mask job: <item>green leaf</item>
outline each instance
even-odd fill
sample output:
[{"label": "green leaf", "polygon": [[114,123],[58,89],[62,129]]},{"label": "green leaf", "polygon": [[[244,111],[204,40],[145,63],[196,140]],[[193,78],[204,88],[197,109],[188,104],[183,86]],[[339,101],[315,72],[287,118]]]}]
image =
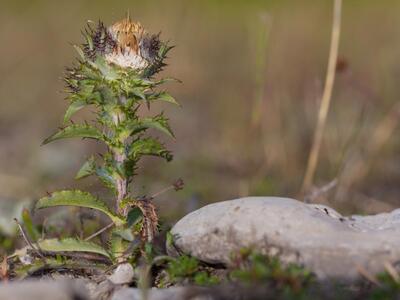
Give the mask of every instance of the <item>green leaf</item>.
[{"label": "green leaf", "polygon": [[127,124],[126,128],[130,131],[130,135],[133,135],[141,132],[151,128],[159,130],[164,133],[171,137],[175,137],[168,123],[168,119],[167,119],[161,114],[152,118],[145,118],[141,120],[136,120],[131,122]]},{"label": "green leaf", "polygon": [[109,251],[111,252],[113,257],[116,258],[121,256],[124,255],[125,252],[129,246],[129,243],[124,240],[118,233],[112,232],[111,236],[110,241]]},{"label": "green leaf", "polygon": [[112,213],[105,203],[98,198],[90,194],[90,193],[77,190],[68,190],[64,191],[55,192],[49,196],[41,198],[36,204],[36,209],[40,209],[45,208],[61,206],[75,206],[95,209],[100,211],[107,215],[117,226],[121,225],[126,222],[120,218]]},{"label": "green leaf", "polygon": [[166,134],[169,136],[174,138],[174,135],[168,123],[168,119],[166,118],[161,114],[153,118],[146,118],[142,120],[142,123],[149,128],[152,128],[157,129]]},{"label": "green leaf", "polygon": [[95,173],[96,169],[96,165],[94,156],[91,156],[82,166],[78,172],[75,178],[76,179],[81,179],[89,176]]},{"label": "green leaf", "polygon": [[142,210],[138,207],[133,207],[129,212],[127,216],[127,223],[128,227],[130,227],[136,224],[142,218],[143,214]]},{"label": "green leaf", "polygon": [[135,238],[133,234],[131,229],[127,228],[116,228],[113,232],[113,234],[120,236],[123,239],[127,241],[132,242],[134,239]]},{"label": "green leaf", "polygon": [[180,106],[180,105],[171,95],[164,91],[155,94],[148,97],[147,100],[154,101],[162,101],[174,104]]},{"label": "green leaf", "polygon": [[47,144],[56,140],[68,138],[73,138],[77,137],[84,138],[91,138],[99,140],[104,140],[104,137],[102,133],[96,128],[89,125],[85,125],[75,124],[74,125],[70,125],[62,129],[58,132],[47,138],[42,144],[43,145]]},{"label": "green leaf", "polygon": [[118,79],[118,74],[113,67],[106,62],[105,59],[99,56],[96,59],[96,61],[91,63],[93,67],[94,67],[99,70],[105,79],[111,81]]},{"label": "green leaf", "polygon": [[119,176],[112,168],[105,166],[107,167],[102,167],[96,168],[95,174],[96,172],[96,174],[100,179],[104,185],[106,187],[114,191],[116,190],[116,177]]},{"label": "green leaf", "polygon": [[64,116],[64,123],[68,122],[71,118],[73,114],[80,110],[88,104],[85,101],[81,100],[77,100],[73,102],[72,102],[70,106],[68,108]]},{"label": "green leaf", "polygon": [[172,82],[182,83],[182,81],[178,79],[174,78],[166,77],[168,78],[164,78],[153,83],[155,85],[161,85],[165,83]]},{"label": "green leaf", "polygon": [[132,91],[133,94],[143,100],[146,100],[146,96],[144,92],[143,93],[143,89],[139,88],[134,88]]},{"label": "green leaf", "polygon": [[137,140],[131,144],[129,151],[129,157],[130,157],[136,160],[137,159],[142,155],[147,155],[160,157],[166,159],[167,161],[171,161],[173,157],[170,151],[167,150],[158,140],[151,138],[143,138],[145,139],[141,139]]},{"label": "green leaf", "polygon": [[22,218],[24,225],[25,228],[29,237],[31,238],[31,240],[35,241],[39,239],[40,235],[39,231],[33,223],[32,220],[31,216],[28,209],[24,208],[22,212]]},{"label": "green leaf", "polygon": [[88,241],[84,241],[72,238],[60,239],[62,240],[54,239],[46,239],[38,241],[38,245],[41,250],[51,252],[87,252],[92,253],[99,254],[108,258],[111,259],[110,254],[103,248],[99,245]]},{"label": "green leaf", "polygon": [[99,92],[104,103],[109,104],[115,104],[117,103],[117,99],[114,94],[111,88],[108,86],[104,84],[103,84],[96,86],[94,89],[94,91],[98,91]]}]

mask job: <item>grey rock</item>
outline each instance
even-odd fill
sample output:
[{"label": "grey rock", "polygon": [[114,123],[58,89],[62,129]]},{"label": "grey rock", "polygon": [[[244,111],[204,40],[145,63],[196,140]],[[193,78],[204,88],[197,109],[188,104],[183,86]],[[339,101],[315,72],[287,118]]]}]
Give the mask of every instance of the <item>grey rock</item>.
[{"label": "grey rock", "polygon": [[108,278],[112,283],[118,285],[131,283],[133,281],[134,275],[134,270],[131,264],[127,263],[125,263],[117,266],[117,267],[114,271]]},{"label": "grey rock", "polygon": [[202,288],[192,287],[172,287],[170,288],[160,289],[154,288],[144,291],[140,289],[136,288],[123,288],[116,291],[112,296],[111,300],[140,300],[144,299],[151,300],[189,300],[187,299],[196,300],[212,300],[213,298],[208,295],[204,295],[194,296],[198,293],[201,294],[201,291],[197,291]]},{"label": "grey rock", "polygon": [[321,279],[332,278],[352,280],[360,277],[360,269],[374,274],[383,271],[385,263],[397,264],[400,260],[400,209],[387,213],[370,216],[358,216],[344,217],[333,209],[323,205],[307,204],[293,199],[272,197],[250,197],[210,204],[185,216],[172,228],[172,234],[176,236],[174,244],[176,249],[169,248],[168,253],[173,254],[177,251],[192,255],[205,262],[229,264],[232,253],[246,247],[250,247],[259,252],[269,255],[278,255],[284,263],[292,262],[300,264],[313,271]]},{"label": "grey rock", "polygon": [[49,280],[34,281],[33,280],[16,282],[6,283],[0,284],[0,300],[54,300],[54,299],[61,300],[72,300],[79,299],[81,300],[90,299],[88,293],[83,284],[70,280],[57,281]]}]

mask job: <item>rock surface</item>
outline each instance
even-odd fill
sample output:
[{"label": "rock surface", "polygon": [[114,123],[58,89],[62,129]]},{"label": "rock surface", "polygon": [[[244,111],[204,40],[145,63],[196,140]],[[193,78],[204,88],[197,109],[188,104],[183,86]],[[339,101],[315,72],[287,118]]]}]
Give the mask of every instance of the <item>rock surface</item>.
[{"label": "rock surface", "polygon": [[113,284],[117,285],[128,284],[132,282],[134,278],[134,271],[132,265],[129,263],[123,263],[125,264],[120,264],[108,278]]},{"label": "rock surface", "polygon": [[78,299],[83,300],[90,300],[89,295],[84,285],[72,280],[55,281],[53,280],[44,280],[40,281],[34,280],[29,280],[27,281],[13,282],[0,284],[0,300],[55,300],[53,299],[62,300],[74,300]]},{"label": "rock surface", "polygon": [[331,208],[322,205],[308,204],[289,198],[265,197],[250,197],[211,204],[189,214],[180,220],[172,229],[172,234],[176,236],[175,241],[176,249],[168,248],[169,253],[173,254],[176,250],[192,255],[205,262],[229,264],[231,253],[237,251],[244,247],[251,247],[256,251],[271,255],[277,255],[285,262],[293,262],[301,264],[313,271],[320,279],[331,278],[350,280],[359,278],[361,270],[369,272],[373,274],[384,270],[384,263],[390,263],[396,265],[400,260],[400,208],[392,212],[369,216],[358,216],[344,217]]},{"label": "rock surface", "polygon": [[145,295],[143,291],[137,288],[124,288],[116,291],[112,296],[111,300],[140,300],[144,299],[153,300],[184,300],[188,299],[197,300],[208,300],[213,298],[206,296],[198,296],[189,298],[190,294],[189,288],[183,287],[171,287],[173,288],[159,289],[155,288],[147,290]]}]

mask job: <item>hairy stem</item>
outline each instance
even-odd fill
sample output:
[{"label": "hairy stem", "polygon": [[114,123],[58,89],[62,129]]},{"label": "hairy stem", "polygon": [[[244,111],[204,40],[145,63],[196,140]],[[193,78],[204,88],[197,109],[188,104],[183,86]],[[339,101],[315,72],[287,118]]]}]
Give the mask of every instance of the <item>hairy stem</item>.
[{"label": "hairy stem", "polygon": [[[126,216],[126,212],[121,207],[121,202],[125,197],[126,199],[127,191],[127,179],[123,177],[116,179],[117,183],[117,201],[116,199],[117,211],[121,214]],[[124,163],[126,159],[126,155],[123,153],[124,154],[118,153],[114,153],[114,158],[117,163],[122,164]]]},{"label": "hairy stem", "polygon": [[[127,214],[127,211],[121,207],[122,200],[126,198],[127,194],[128,182],[127,177],[122,176],[117,178],[116,182],[117,188],[116,209],[118,213],[124,216]],[[114,149],[113,152],[114,159],[119,165],[123,165],[127,159],[126,150],[125,151],[126,145],[126,141],[122,141],[123,143],[123,147],[122,152],[118,149]],[[114,123],[118,128],[118,125],[126,119],[125,112],[119,111],[114,114],[113,119]],[[120,103],[126,101],[126,99],[120,99]]]}]

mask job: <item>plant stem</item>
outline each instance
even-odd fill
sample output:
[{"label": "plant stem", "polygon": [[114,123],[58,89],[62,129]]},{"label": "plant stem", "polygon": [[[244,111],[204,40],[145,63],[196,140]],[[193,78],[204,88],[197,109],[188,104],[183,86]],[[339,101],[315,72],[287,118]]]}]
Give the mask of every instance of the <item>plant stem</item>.
[{"label": "plant stem", "polygon": [[[121,208],[121,201],[126,197],[127,193],[127,179],[123,177],[121,177],[116,180],[117,188],[117,198],[116,203],[117,207],[117,211],[121,214],[125,216],[126,214],[125,210]],[[126,160],[126,156],[123,152],[123,154],[118,153],[114,153],[114,157],[115,161],[122,165],[125,161]]]},{"label": "plant stem", "polygon": [[[116,207],[116,211],[121,215],[126,216],[127,212],[126,210],[121,208],[121,203],[124,198],[126,198],[128,181],[125,176],[122,175],[116,179],[117,191]],[[126,151],[126,140],[122,141],[123,145],[122,153],[119,149],[114,149],[113,152],[114,160],[120,165],[124,165],[127,158]],[[123,111],[119,111],[114,114],[113,119],[115,126],[118,127],[120,123],[126,119],[126,115]],[[119,103],[123,103],[127,100],[122,96]]]}]

